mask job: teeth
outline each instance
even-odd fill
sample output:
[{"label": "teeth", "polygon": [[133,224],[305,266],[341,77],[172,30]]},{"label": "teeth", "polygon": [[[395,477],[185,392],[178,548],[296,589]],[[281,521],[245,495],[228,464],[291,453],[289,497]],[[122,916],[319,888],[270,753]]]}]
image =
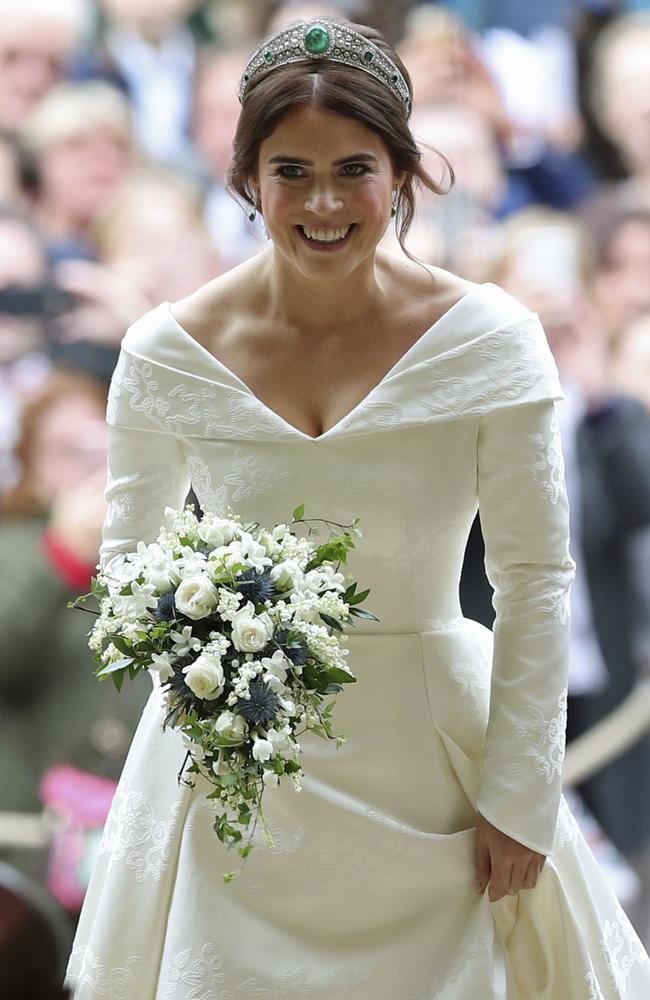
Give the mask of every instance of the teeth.
[{"label": "teeth", "polygon": [[346,236],[350,228],[350,225],[336,229],[315,228],[302,226],[302,230],[308,238],[323,242],[333,242]]}]

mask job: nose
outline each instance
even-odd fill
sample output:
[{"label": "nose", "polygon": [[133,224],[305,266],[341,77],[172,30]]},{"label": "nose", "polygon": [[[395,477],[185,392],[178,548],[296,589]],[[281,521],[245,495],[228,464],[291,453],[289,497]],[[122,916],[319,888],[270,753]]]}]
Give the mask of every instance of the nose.
[{"label": "nose", "polygon": [[343,200],[338,192],[329,185],[319,184],[313,187],[306,196],[305,203],[305,210],[315,215],[323,216],[327,216],[339,211],[343,205]]}]

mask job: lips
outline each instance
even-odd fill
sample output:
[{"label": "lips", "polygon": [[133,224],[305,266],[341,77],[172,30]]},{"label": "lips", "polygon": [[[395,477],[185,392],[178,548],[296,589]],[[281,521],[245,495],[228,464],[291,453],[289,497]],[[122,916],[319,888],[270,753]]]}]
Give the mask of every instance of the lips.
[{"label": "lips", "polygon": [[342,239],[331,243],[318,241],[307,237],[300,226],[295,227],[301,239],[308,247],[316,252],[334,252],[344,247],[350,240],[358,224],[352,223],[346,236]]}]

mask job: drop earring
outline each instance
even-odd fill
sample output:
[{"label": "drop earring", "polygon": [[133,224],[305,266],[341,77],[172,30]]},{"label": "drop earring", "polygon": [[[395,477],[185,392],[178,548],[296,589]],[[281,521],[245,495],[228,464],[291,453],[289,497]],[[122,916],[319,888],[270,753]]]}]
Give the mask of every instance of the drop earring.
[{"label": "drop earring", "polygon": [[249,220],[253,223],[256,217],[256,209],[254,209],[248,216]]},{"label": "drop earring", "polygon": [[395,216],[397,211],[398,189],[394,189],[393,194],[391,212],[391,217]]}]

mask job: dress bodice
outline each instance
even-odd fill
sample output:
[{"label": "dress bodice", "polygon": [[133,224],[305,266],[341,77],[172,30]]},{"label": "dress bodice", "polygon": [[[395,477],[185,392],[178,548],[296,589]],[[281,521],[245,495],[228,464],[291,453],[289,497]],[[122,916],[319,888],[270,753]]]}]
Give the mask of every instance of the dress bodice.
[{"label": "dress bodice", "polygon": [[[428,634],[463,625],[458,584],[468,532],[479,506],[486,545],[486,570],[495,592],[496,623],[492,678],[493,714],[485,745],[491,798],[510,794],[514,739],[524,744],[520,713],[538,712],[541,737],[562,718],[568,668],[568,591],[574,568],[568,549],[568,513],[555,401],[562,396],[557,371],[538,318],[495,285],[477,286],[428,329],[354,409],[318,439],[292,427],[258,399],[242,381],[180,328],[167,302],[148,313],[127,332],[112,383],[108,411],[110,430],[108,505],[101,556],[103,562],[157,536],[165,505],[181,507],[191,484],[203,509],[227,515],[229,506],[246,520],[270,524],[289,521],[295,507],[304,502],[306,516],[350,524],[358,516],[363,536],[349,556],[349,570],[370,592],[367,604],[380,621],[358,623],[354,634]],[[559,796],[559,767],[554,767],[548,779]]]}]

